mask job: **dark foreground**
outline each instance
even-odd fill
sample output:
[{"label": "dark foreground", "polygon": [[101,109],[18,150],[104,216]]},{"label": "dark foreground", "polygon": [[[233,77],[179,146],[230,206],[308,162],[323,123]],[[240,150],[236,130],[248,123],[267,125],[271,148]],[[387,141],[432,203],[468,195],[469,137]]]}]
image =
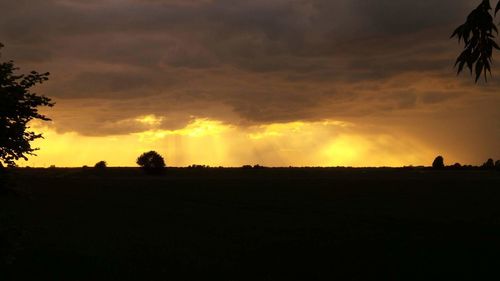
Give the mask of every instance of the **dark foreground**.
[{"label": "dark foreground", "polygon": [[259,280],[500,280],[500,172],[462,171],[349,170],[333,169],[276,169],[248,170],[236,169],[170,170],[163,176],[147,176],[134,169],[111,169],[98,173],[91,170],[71,169],[34,170],[16,170],[18,195],[0,195],[0,280]]}]

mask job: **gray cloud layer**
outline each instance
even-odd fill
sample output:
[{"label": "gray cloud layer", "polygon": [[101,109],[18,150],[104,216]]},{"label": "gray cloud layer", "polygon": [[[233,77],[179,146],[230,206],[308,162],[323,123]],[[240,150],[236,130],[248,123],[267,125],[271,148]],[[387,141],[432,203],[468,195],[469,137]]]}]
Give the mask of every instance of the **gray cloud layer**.
[{"label": "gray cloud layer", "polygon": [[[105,135],[132,132],[142,129],[124,121],[137,116],[151,114],[165,117],[164,128],[180,128],[195,117],[208,117],[239,124],[251,124],[305,120],[362,118],[361,122],[373,122],[373,117],[392,115],[396,124],[406,119],[408,124],[417,121],[403,118],[467,106],[471,98],[498,107],[499,101],[493,93],[498,90],[498,78],[486,86],[474,87],[468,78],[455,78],[451,66],[459,47],[447,38],[453,27],[462,22],[468,12],[476,3],[464,0],[411,0],[261,0],[245,1],[223,0],[85,0],[0,0],[0,40],[7,45],[4,55],[15,60],[25,68],[49,70],[53,73],[52,81],[39,90],[59,100],[59,106],[53,114],[58,131],[74,131],[89,135]],[[498,141],[500,134],[496,131],[494,137]]]}]

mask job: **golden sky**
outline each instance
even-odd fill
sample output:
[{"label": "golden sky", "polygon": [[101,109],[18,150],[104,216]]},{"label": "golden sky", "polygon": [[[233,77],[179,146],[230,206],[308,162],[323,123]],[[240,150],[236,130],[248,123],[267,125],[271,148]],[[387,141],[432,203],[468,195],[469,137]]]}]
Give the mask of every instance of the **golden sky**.
[{"label": "golden sky", "polygon": [[41,149],[38,156],[33,158],[26,165],[46,167],[52,165],[67,167],[90,165],[104,159],[110,166],[135,166],[135,160],[141,153],[151,150],[156,150],[166,157],[169,166],[187,166],[193,164],[200,164],[214,166],[230,166],[235,167],[247,164],[274,166],[397,166],[428,162],[433,155],[430,148],[407,137],[402,135],[397,139],[393,136],[382,133],[369,135],[356,133],[355,125],[339,121],[297,122],[254,126],[243,128],[208,119],[195,119],[184,128],[176,130],[166,130],[154,128],[160,121],[158,117],[151,115],[137,118],[137,122],[151,124],[151,130],[132,134],[103,137],[82,136],[75,133],[58,133],[47,127],[36,128],[44,133],[45,139],[36,142]]},{"label": "golden sky", "polygon": [[455,162],[480,164],[488,158],[500,158],[500,73],[497,69],[489,83],[474,84],[468,74],[456,76],[452,66],[461,46],[448,37],[477,3],[467,0],[398,0],[263,0],[245,1],[223,0],[15,0],[0,0],[0,10],[9,11],[0,18],[0,41],[7,46],[2,51],[2,60],[13,59],[23,72],[34,70],[51,72],[51,80],[35,90],[54,99],[56,107],[43,111],[54,121],[33,124],[33,128],[44,133],[45,139],[37,141],[38,156],[20,165],[41,166],[84,166],[104,159],[112,166],[133,166],[138,155],[148,150],[156,150],[165,156],[168,166],[183,166],[196,164],[235,166],[258,164],[269,166],[378,166],[429,165],[435,156],[442,154],[449,165]]}]

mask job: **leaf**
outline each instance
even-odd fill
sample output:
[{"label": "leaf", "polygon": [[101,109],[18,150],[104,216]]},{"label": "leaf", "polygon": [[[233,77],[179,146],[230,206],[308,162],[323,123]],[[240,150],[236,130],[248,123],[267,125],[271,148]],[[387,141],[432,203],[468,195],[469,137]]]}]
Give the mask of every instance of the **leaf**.
[{"label": "leaf", "polygon": [[489,43],[490,41],[490,43],[493,47],[494,48],[498,50],[500,50],[500,47],[494,40],[490,39]]},{"label": "leaf", "polygon": [[480,5],[482,6],[488,10],[491,10],[490,0],[483,0],[482,4]]},{"label": "leaf", "polygon": [[463,69],[465,62],[466,61],[461,61],[458,66],[457,75],[461,73]]},{"label": "leaf", "polygon": [[484,65],[484,64],[481,60],[476,63],[476,67],[475,69],[476,75],[475,82],[477,83],[482,73]]},{"label": "leaf", "polygon": [[489,73],[491,74],[491,70],[490,63],[488,62],[486,62],[485,67],[485,75],[487,71]]},{"label": "leaf", "polygon": [[451,38],[456,37],[454,36],[458,36],[459,40],[461,39],[462,29],[463,29],[463,25],[461,26],[460,26],[454,30],[454,31],[450,37]]}]

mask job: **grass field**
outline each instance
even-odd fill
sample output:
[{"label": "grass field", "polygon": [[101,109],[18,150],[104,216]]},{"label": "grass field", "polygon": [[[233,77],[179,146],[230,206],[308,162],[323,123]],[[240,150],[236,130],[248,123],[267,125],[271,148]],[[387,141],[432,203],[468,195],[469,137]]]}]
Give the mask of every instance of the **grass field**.
[{"label": "grass field", "polygon": [[0,196],[0,280],[305,280],[500,280],[500,173],[492,171],[445,171],[380,169],[170,169],[162,176],[146,176],[139,169],[110,168],[100,172],[78,169],[18,169],[10,176],[18,193]]}]

